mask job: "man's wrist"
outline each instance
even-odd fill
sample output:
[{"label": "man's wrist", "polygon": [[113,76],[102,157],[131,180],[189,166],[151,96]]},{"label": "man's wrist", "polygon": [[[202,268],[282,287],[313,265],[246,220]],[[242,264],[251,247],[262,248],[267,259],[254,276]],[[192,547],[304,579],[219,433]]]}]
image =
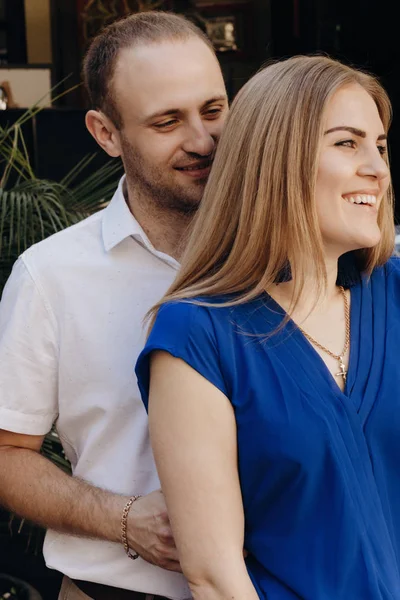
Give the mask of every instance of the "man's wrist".
[{"label": "man's wrist", "polygon": [[132,505],[137,499],[141,497],[140,495],[135,495],[130,498],[125,505],[122,512],[121,521],[121,541],[127,555],[127,556],[133,560],[136,560],[139,556],[138,552],[132,553],[130,550],[127,537],[127,521],[130,509]]},{"label": "man's wrist", "polygon": [[103,527],[102,538],[115,543],[121,544],[121,517],[124,507],[129,499],[129,496],[124,496],[117,494],[110,494],[108,491],[108,498],[104,498],[102,505],[101,512],[103,516]]}]

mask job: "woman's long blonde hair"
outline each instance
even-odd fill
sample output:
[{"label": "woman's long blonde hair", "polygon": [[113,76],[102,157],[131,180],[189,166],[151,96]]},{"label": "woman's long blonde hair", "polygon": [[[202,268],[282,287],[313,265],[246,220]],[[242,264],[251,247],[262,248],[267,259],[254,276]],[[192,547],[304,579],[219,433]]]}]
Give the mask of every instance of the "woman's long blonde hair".
[{"label": "woman's long blonde hair", "polygon": [[[162,299],[149,313],[153,318],[161,305],[171,300],[207,297],[207,304],[215,296],[234,294],[233,298],[220,306],[232,305],[249,301],[271,287],[289,263],[294,283],[293,308],[301,294],[312,256],[320,293],[327,284],[322,240],[316,211],[315,190],[320,142],[322,138],[324,114],[327,104],[337,90],[345,85],[357,83],[367,91],[375,102],[386,132],[391,122],[391,106],[387,94],[375,78],[324,56],[298,56],[268,66],[256,74],[241,90],[234,101],[220,140],[211,174],[185,251],[177,278]],[[356,252],[360,270],[369,273],[388,259],[393,251],[394,227],[392,190],[390,189],[381,203],[378,218],[382,238],[377,246]]]}]

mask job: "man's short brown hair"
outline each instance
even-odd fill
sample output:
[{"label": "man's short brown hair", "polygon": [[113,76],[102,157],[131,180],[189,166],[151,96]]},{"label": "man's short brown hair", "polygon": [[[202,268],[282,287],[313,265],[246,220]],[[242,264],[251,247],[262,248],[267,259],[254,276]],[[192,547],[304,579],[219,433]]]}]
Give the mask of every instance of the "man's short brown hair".
[{"label": "man's short brown hair", "polygon": [[113,95],[112,82],[118,55],[122,49],[143,44],[152,44],[172,40],[186,40],[191,37],[199,37],[214,52],[212,44],[203,31],[185,17],[172,13],[157,11],[132,14],[109,25],[96,36],[91,43],[83,62],[83,78],[93,108],[101,111],[111,119],[117,128],[122,128],[122,120]]}]

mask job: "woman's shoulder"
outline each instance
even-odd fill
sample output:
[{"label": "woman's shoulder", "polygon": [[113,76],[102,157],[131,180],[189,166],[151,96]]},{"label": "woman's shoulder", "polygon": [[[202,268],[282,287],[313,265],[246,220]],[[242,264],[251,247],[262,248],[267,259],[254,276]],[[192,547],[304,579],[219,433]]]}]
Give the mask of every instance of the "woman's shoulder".
[{"label": "woman's shoulder", "polygon": [[153,328],[158,332],[169,330],[173,335],[187,338],[192,335],[207,334],[214,339],[218,338],[222,340],[235,334],[240,324],[248,321],[250,316],[254,311],[255,300],[242,303],[232,303],[232,296],[222,295],[210,297],[198,297],[186,299],[171,300],[162,305],[158,311]]},{"label": "woman's shoulder", "polygon": [[171,331],[177,336],[180,334],[188,335],[191,331],[201,329],[212,329],[214,322],[223,318],[223,298],[213,298],[195,297],[188,299],[178,299],[168,301],[161,305],[157,312],[152,331]]},{"label": "woman's shoulder", "polygon": [[370,279],[373,286],[377,289],[382,287],[382,286],[388,290],[394,286],[400,289],[400,256],[396,255],[392,255],[389,259],[384,265],[375,268],[371,275]]},{"label": "woman's shoulder", "polygon": [[378,281],[383,278],[386,282],[400,280],[400,256],[396,255],[392,255],[384,265],[375,268],[371,276],[372,281]]},{"label": "woman's shoulder", "polygon": [[171,321],[174,323],[179,322],[183,319],[200,319],[208,314],[217,314],[223,307],[223,298],[220,297],[216,298],[195,297],[191,298],[186,298],[167,301],[158,309],[156,320]]},{"label": "woman's shoulder", "polygon": [[399,277],[400,275],[400,256],[398,255],[393,255],[387,262],[385,265],[386,276],[390,276]]},{"label": "woman's shoulder", "polygon": [[211,318],[216,320],[225,318],[226,314],[242,310],[242,304],[232,304],[232,296],[219,296],[205,297],[205,296],[172,300],[162,304],[157,313],[157,319],[167,320],[172,319],[173,321],[183,319],[207,319]]},{"label": "woman's shoulder", "polygon": [[[147,406],[150,371],[150,356],[153,351],[165,351],[174,357],[182,360],[205,377],[227,396],[227,387],[221,369],[221,363],[226,351],[226,335],[221,335],[221,331],[214,320],[222,316],[217,307],[224,303],[220,300],[218,304],[214,299],[194,298],[172,300],[165,302],[159,309],[145,346],[138,359],[136,366],[136,371],[139,385],[145,405]],[[225,310],[221,307],[221,311]]]}]

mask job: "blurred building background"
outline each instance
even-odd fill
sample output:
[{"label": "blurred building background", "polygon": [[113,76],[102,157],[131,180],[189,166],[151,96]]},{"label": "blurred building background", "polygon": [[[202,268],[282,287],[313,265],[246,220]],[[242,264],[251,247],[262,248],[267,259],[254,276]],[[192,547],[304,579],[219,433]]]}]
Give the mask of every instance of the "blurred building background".
[{"label": "blurred building background", "polygon": [[[56,85],[53,97],[80,82],[81,60],[90,39],[101,27],[115,19],[130,12],[154,8],[174,11],[188,15],[210,35],[218,52],[231,99],[245,82],[266,60],[301,53],[325,52],[346,62],[368,69],[380,77],[392,99],[395,115],[400,113],[399,52],[396,41],[397,37],[396,0],[0,0],[0,85],[6,81],[9,92],[9,106],[25,107],[41,99]],[[83,88],[79,87],[52,103],[52,109],[42,111],[33,122],[33,131],[27,131],[38,176],[57,179],[67,172],[83,154],[97,149],[84,128],[83,117],[87,102]],[[395,189],[400,185],[397,166],[400,162],[399,118],[395,117],[390,137],[392,167]],[[0,111],[0,124],[11,119],[15,110]],[[99,155],[99,164],[105,158]]]}]

